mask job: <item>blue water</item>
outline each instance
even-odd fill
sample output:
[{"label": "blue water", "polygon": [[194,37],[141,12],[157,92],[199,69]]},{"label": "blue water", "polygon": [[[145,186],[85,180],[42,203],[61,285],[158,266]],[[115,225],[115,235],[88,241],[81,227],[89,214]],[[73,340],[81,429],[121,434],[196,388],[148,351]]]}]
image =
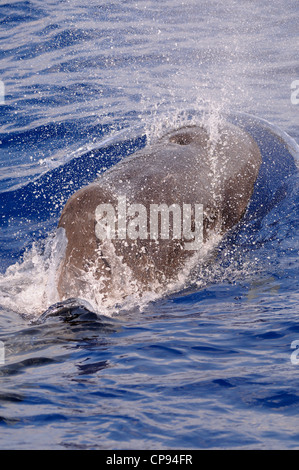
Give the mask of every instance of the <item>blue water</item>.
[{"label": "blue water", "polygon": [[[109,2],[91,0],[32,1],[0,3],[0,79],[5,83],[5,104],[0,105],[0,337],[6,356],[0,368],[0,449],[263,449],[299,449],[299,365],[291,359],[293,341],[299,340],[298,256],[299,250],[298,221],[298,171],[290,164],[299,140],[298,107],[291,102],[291,83],[298,78],[298,2],[291,0],[272,2],[177,0],[156,1],[145,0]],[[165,292],[165,296],[139,305],[133,304],[109,314],[106,310],[94,312],[86,304],[65,306],[58,316],[51,282],[55,229],[62,209],[69,196],[100,173],[172,127],[194,120],[203,113],[211,113],[215,120],[221,112],[242,116],[255,115],[252,131],[270,160],[288,162],[275,170],[273,162],[263,169],[262,184],[252,205],[256,217],[241,225],[218,246],[218,256],[208,265],[200,266],[179,292]],[[269,121],[283,138],[275,141],[260,130],[260,118]],[[292,145],[292,152],[284,147],[284,138]],[[283,175],[284,185],[276,183]]]}]

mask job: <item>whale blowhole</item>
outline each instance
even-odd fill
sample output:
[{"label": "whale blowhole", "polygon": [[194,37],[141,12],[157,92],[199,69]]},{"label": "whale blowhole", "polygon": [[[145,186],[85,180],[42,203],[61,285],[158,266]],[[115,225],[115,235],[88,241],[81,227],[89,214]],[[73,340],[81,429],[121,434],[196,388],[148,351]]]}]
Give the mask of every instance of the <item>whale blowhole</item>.
[{"label": "whale blowhole", "polygon": [[180,133],[173,136],[169,139],[171,143],[175,143],[179,145],[187,145],[191,144],[193,140],[193,136],[189,133]]}]

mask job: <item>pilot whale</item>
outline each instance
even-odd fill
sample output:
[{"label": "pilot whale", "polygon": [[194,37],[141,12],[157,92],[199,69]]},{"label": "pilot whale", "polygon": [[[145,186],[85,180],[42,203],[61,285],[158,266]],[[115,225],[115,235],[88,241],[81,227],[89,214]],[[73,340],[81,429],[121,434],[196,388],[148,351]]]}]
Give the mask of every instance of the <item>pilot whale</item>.
[{"label": "pilot whale", "polygon": [[88,290],[92,274],[93,286],[104,298],[118,291],[120,297],[125,297],[128,293],[158,290],[177,280],[183,270],[213,236],[222,237],[240,221],[246,212],[262,163],[261,152],[255,140],[248,132],[229,122],[218,124],[217,132],[212,134],[205,126],[190,125],[176,129],[166,134],[156,142],[147,146],[113,166],[92,183],[74,193],[67,202],[60,217],[58,228],[64,231],[67,242],[65,252],[58,271],[57,289],[61,300],[77,297],[84,298],[84,293]]}]

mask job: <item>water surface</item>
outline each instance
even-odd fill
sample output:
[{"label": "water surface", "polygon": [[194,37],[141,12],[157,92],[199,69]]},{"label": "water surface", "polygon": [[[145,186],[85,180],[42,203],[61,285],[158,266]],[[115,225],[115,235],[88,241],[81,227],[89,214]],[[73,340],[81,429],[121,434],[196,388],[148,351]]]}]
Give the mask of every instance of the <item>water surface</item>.
[{"label": "water surface", "polygon": [[298,312],[298,176],[295,172],[286,182],[287,196],[276,204],[260,222],[259,230],[224,243],[215,262],[199,270],[191,285],[148,303],[119,310],[109,318],[106,311],[94,313],[82,306],[65,310],[59,317],[49,315],[40,322],[34,321],[56,301],[48,271],[53,265],[51,240],[64,203],[75,190],[91,181],[104,170],[172,127],[176,127],[203,112],[211,112],[215,119],[223,112],[249,113],[267,120],[299,142],[298,107],[291,103],[291,83],[298,78],[298,3],[294,0],[271,2],[178,0],[101,2],[33,0],[0,4],[1,78],[5,85],[5,104],[0,106],[0,270],[0,338],[5,348],[5,362],[0,367],[0,448],[5,449],[128,449],[298,448],[299,368],[291,362],[291,343],[299,339]]}]

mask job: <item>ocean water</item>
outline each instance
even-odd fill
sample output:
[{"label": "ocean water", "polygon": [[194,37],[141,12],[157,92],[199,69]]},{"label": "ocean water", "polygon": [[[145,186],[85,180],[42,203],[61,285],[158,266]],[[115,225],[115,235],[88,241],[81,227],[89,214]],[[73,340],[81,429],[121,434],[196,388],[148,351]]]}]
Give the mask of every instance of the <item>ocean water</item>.
[{"label": "ocean water", "polygon": [[[298,53],[299,6],[295,0],[262,1],[146,0],[104,2],[100,0],[0,1],[0,78],[6,89],[0,111],[0,449],[299,449],[299,362],[295,348],[299,337],[298,257],[299,251],[298,220],[298,173],[296,167],[299,137],[298,116],[299,108],[292,96],[292,83],[299,78]],[[58,304],[54,280],[62,243],[55,233],[61,210],[71,194],[123,158],[152,141],[171,128],[205,119],[214,128],[224,114],[250,128],[266,154],[274,157],[261,194],[263,205],[256,199],[256,218],[240,225],[219,244],[214,261],[198,267],[177,291],[167,291],[157,299],[150,295],[137,302],[135,298],[112,309],[92,304],[92,298]],[[274,175],[283,175],[278,160],[290,161],[282,192],[277,191]]]}]

